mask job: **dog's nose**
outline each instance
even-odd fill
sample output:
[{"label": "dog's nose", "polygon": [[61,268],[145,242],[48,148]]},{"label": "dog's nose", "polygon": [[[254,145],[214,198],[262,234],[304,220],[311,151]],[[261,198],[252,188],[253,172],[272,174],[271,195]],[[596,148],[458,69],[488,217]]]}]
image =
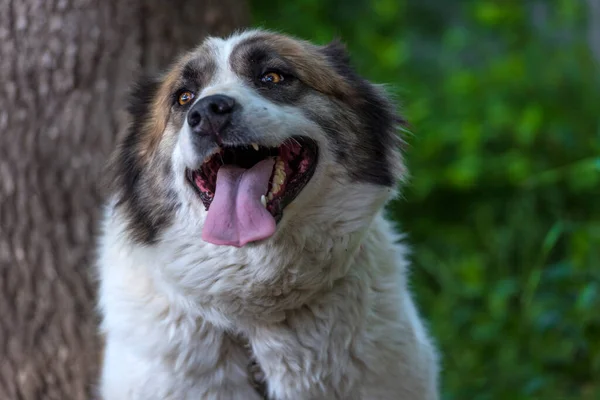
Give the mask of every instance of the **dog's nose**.
[{"label": "dog's nose", "polygon": [[237,101],[231,97],[219,94],[205,97],[199,100],[190,110],[188,114],[187,121],[193,132],[202,135],[219,135],[224,127],[229,123]]}]

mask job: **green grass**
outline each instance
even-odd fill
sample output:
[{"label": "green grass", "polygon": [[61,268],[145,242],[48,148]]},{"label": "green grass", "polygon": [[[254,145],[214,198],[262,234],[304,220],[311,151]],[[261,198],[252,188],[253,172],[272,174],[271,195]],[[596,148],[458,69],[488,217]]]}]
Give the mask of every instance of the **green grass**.
[{"label": "green grass", "polygon": [[479,400],[494,399],[600,399],[600,66],[594,62],[586,41],[587,13],[585,2],[558,0],[553,2],[512,0],[493,1],[403,0],[303,0],[275,3],[263,0],[252,1],[254,23],[323,43],[340,36],[349,46],[356,69],[374,81],[389,84],[411,125],[406,156],[412,177],[388,211],[406,233],[413,250],[412,282],[418,303],[443,354],[443,398]]}]

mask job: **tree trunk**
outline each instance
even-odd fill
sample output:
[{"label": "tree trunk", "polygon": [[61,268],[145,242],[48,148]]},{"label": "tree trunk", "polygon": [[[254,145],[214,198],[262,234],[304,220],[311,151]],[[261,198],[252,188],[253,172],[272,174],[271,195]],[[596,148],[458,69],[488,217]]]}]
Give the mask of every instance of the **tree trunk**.
[{"label": "tree trunk", "polygon": [[95,308],[95,285],[91,277],[95,226],[101,200],[97,186],[105,160],[114,146],[117,133],[124,128],[124,95],[136,71],[155,71],[173,59],[176,54],[199,43],[206,34],[224,34],[245,24],[248,12],[244,2],[237,0],[202,1],[184,0],[0,0],[0,399],[65,400],[92,398],[99,364],[100,345]]}]

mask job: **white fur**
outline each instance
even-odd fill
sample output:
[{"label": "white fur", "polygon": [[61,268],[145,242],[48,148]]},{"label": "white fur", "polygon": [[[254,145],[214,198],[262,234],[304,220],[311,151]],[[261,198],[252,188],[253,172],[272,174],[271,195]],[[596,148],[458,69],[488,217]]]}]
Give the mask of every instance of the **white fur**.
[{"label": "white fur", "polygon": [[[373,400],[382,399],[437,400],[437,363],[435,351],[419,318],[407,286],[405,251],[380,211],[393,192],[381,186],[352,182],[342,167],[336,163],[325,139],[319,135],[318,129],[292,109],[283,111],[265,100],[256,107],[266,107],[264,127],[276,120],[284,121],[266,130],[265,141],[280,141],[298,130],[318,141],[320,152],[318,170],[303,191],[287,208],[274,236],[260,243],[252,243],[241,248],[213,245],[202,241],[201,233],[206,211],[182,176],[185,167],[198,161],[189,158],[184,128],[172,157],[176,180],[173,184],[182,204],[173,221],[152,245],[137,245],[128,238],[124,212],[112,202],[106,206],[99,249],[100,305],[107,342],[100,389],[105,400],[202,399],[260,399],[251,384],[248,370],[251,354],[264,371],[270,398],[280,400],[340,399]],[[205,92],[229,90],[239,98],[253,94],[223,69]],[[219,66],[226,65],[232,42],[214,41],[219,52]]]}]

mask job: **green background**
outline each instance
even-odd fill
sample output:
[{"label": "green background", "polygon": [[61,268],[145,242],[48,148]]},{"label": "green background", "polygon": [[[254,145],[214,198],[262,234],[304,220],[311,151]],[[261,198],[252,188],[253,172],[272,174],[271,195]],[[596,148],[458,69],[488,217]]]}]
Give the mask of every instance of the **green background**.
[{"label": "green background", "polygon": [[577,0],[538,1],[362,0],[318,0],[282,1],[252,0],[253,24],[292,34],[323,44],[338,36],[347,43],[357,70],[375,82],[389,84],[411,125],[406,156],[412,177],[390,209],[413,248],[412,283],[418,302],[443,355],[442,389],[445,399],[483,400],[488,399],[600,399],[600,68],[594,60],[587,37],[589,13],[586,2]]}]

